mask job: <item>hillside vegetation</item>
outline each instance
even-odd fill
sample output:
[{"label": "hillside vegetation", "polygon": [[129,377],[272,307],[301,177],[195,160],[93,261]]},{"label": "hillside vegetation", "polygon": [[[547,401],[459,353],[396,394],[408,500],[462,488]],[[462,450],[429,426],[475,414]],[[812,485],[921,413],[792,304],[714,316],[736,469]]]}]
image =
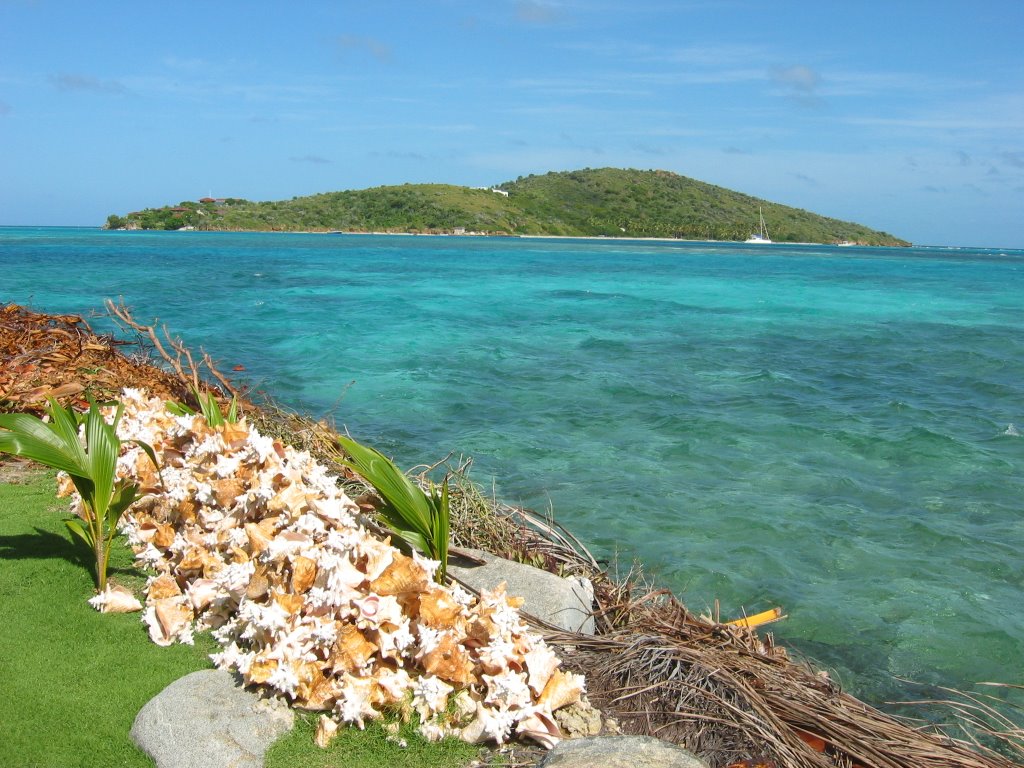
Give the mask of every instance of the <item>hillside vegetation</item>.
[{"label": "hillside vegetation", "polygon": [[758,207],[763,213],[770,236],[775,242],[852,242],[868,245],[910,245],[906,241],[870,228],[764,200],[665,171],[646,171],[605,168],[531,175],[486,190],[442,184],[413,184],[317,194],[275,202],[253,202],[237,198],[209,199],[108,217],[107,228],[166,229],[449,233],[676,238],[702,240],[745,240],[757,227]]}]

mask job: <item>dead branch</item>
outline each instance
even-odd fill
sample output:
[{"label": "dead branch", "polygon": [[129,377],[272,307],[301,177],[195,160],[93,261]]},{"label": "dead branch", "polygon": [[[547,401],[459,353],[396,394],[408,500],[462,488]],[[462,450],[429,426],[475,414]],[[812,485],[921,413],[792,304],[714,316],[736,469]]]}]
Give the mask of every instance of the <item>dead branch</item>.
[{"label": "dead branch", "polygon": [[129,309],[125,304],[122,297],[116,305],[111,299],[106,299],[105,304],[111,316],[126,326],[147,337],[154,348],[171,368],[181,382],[192,387],[193,391],[200,392],[202,382],[201,371],[204,366],[207,372],[220,383],[226,393],[234,397],[239,397],[239,392],[217,368],[209,354],[202,350],[202,357],[198,365],[189,350],[181,339],[171,335],[166,325],[162,327],[165,343],[169,345],[174,354],[169,353],[154,326],[141,324],[133,318]]}]

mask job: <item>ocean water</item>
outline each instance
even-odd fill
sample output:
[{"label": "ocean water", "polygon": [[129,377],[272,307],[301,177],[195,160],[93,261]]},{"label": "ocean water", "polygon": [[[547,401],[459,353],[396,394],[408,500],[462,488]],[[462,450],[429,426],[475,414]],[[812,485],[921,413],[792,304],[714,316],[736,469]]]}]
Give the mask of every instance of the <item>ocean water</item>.
[{"label": "ocean water", "polygon": [[122,295],[143,323],[157,317],[192,347],[208,350],[226,369],[243,364],[243,381],[296,409],[335,421],[408,466],[455,455],[474,457],[474,479],[508,502],[548,509],[600,555],[627,567],[635,559],[699,613],[718,600],[723,618],[781,605],[789,618],[774,627],[776,639],[827,666],[846,688],[876,704],[913,695],[900,679],[969,689],[979,681],[1024,682],[1024,252],[933,248],[888,249],[666,242],[279,234],[106,232],[97,230],[0,228],[0,299],[45,311],[87,313]]}]

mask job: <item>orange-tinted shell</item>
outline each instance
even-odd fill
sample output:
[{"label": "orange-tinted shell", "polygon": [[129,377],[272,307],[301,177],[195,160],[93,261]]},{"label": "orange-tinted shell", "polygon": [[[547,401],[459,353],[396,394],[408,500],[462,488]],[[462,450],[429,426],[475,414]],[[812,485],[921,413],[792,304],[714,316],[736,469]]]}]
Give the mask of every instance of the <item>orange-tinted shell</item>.
[{"label": "orange-tinted shell", "polygon": [[450,629],[456,625],[462,613],[462,606],[445,590],[438,588],[433,588],[419,596],[419,621],[428,626],[435,629]]},{"label": "orange-tinted shell", "polygon": [[290,593],[278,592],[273,592],[273,600],[279,605],[288,613],[293,615],[299,613],[304,603],[304,598],[300,595]]},{"label": "orange-tinted shell", "polygon": [[244,445],[249,438],[249,430],[244,416],[235,423],[226,422],[217,428],[225,444],[229,449],[236,450]]},{"label": "orange-tinted shell", "polygon": [[424,656],[422,660],[424,670],[428,673],[448,682],[460,685],[469,685],[477,680],[473,674],[474,666],[473,662],[464,648],[458,643],[453,635],[449,633],[445,633],[436,647]]},{"label": "orange-tinted shell", "polygon": [[294,593],[298,594],[302,594],[306,592],[311,588],[315,581],[317,573],[317,565],[314,560],[301,556],[296,556],[292,561],[292,567],[291,588]]},{"label": "orange-tinted shell", "polygon": [[199,571],[203,569],[205,563],[206,551],[196,546],[192,546],[184,553],[175,570],[180,574],[191,571]]},{"label": "orange-tinted shell", "polygon": [[268,594],[269,590],[269,581],[265,564],[258,563],[255,568],[253,573],[246,588],[246,597],[251,600],[260,600]]},{"label": "orange-tinted shell", "polygon": [[370,583],[370,591],[382,596],[394,596],[423,591],[431,584],[430,580],[425,569],[411,558],[397,552],[393,558],[392,562],[381,575]]},{"label": "orange-tinted shell", "polygon": [[379,647],[365,638],[358,628],[351,624],[347,624],[342,626],[338,634],[338,639],[333,647],[329,662],[334,670],[353,672],[363,668]]},{"label": "orange-tinted shell", "polygon": [[304,488],[299,483],[294,483],[280,491],[268,501],[267,507],[272,512],[288,512],[290,516],[296,517],[308,507]]},{"label": "orange-tinted shell", "polygon": [[246,492],[246,487],[239,479],[230,477],[216,480],[211,484],[214,492],[215,499],[220,507],[227,509],[233,506],[236,498]]},{"label": "orange-tinted shell", "polygon": [[247,683],[252,684],[262,684],[268,681],[278,666],[278,660],[257,656],[251,663],[245,677]]},{"label": "orange-tinted shell", "polygon": [[538,699],[538,705],[547,707],[549,711],[553,712],[559,708],[579,701],[584,690],[584,679],[582,675],[557,670],[552,675]]},{"label": "orange-tinted shell", "polygon": [[244,526],[251,550],[253,554],[259,554],[266,548],[273,537],[273,532],[276,522],[274,518],[266,518],[258,523],[248,523]]},{"label": "orange-tinted shell", "polygon": [[174,597],[182,594],[181,590],[175,578],[168,574],[164,574],[151,581],[147,589],[147,600],[159,600],[170,597]]},{"label": "orange-tinted shell", "polygon": [[198,507],[198,503],[192,498],[187,498],[178,502],[176,509],[176,513],[179,519],[184,523],[193,523],[196,519]]},{"label": "orange-tinted shell", "polygon": [[314,741],[320,748],[325,749],[328,747],[335,737],[339,728],[339,723],[327,715],[322,715],[319,718]]},{"label": "orange-tinted shell", "polygon": [[172,597],[154,601],[155,615],[163,638],[169,644],[171,638],[177,635],[193,618],[193,613],[190,607],[179,597]]}]

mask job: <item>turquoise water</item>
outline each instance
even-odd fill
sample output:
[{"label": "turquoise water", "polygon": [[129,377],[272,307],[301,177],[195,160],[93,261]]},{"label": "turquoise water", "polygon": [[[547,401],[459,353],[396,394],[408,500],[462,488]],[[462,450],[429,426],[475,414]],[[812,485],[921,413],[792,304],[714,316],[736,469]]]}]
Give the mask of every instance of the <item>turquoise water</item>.
[{"label": "turquoise water", "polygon": [[843,248],[777,245],[211,233],[133,233],[67,229],[0,229],[0,298],[46,311],[87,313],[121,294],[144,322],[157,316],[194,347],[202,346],[227,368],[244,364],[246,381],[298,410],[325,415],[409,465],[440,459],[450,452],[475,458],[474,478],[507,501],[547,509],[607,558],[642,561],[647,571],[700,612],[718,599],[724,617],[781,605],[790,617],[775,628],[776,638],[828,665],[849,689],[876,702],[907,696],[893,677],[966,688],[985,679],[1021,684],[1024,647],[1024,416],[1024,251]]}]

